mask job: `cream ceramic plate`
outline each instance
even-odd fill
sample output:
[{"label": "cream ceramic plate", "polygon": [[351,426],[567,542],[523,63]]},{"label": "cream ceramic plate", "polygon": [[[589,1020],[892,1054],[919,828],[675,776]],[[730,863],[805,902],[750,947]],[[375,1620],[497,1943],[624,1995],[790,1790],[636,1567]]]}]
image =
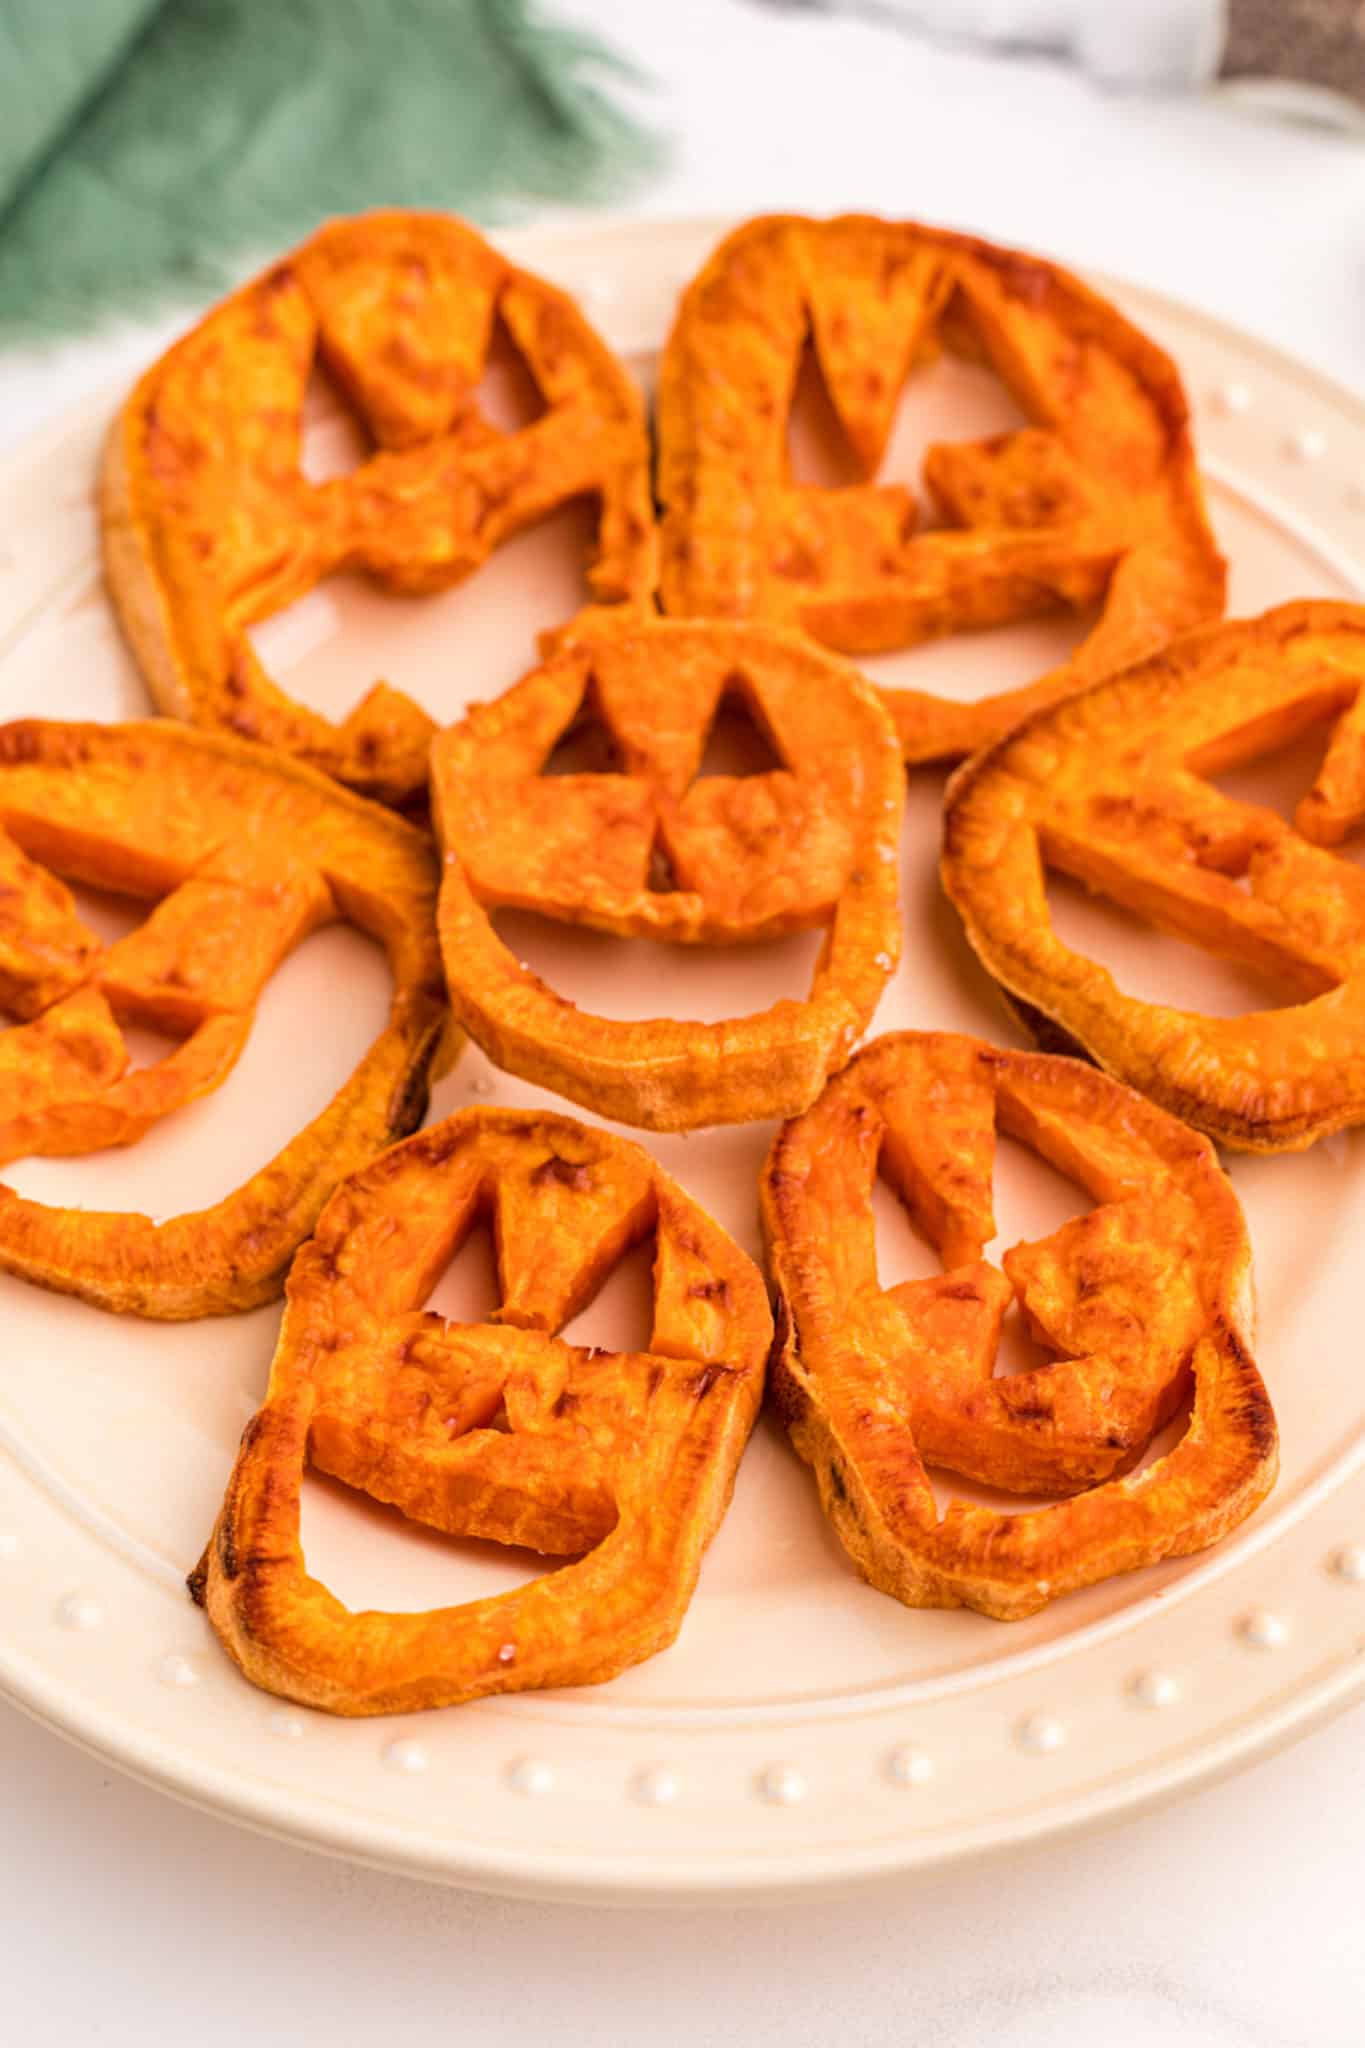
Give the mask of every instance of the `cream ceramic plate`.
[{"label": "cream ceramic plate", "polygon": [[[678,1644],[605,1689],[524,1697],[389,1722],[346,1723],[279,1705],[237,1677],[182,1589],[211,1523],[236,1438],[264,1383],[278,1311],[181,1327],[144,1326],[0,1280],[0,1684],[29,1711],[118,1764],[209,1809],[318,1847],[411,1872],[492,1889],[603,1898],[772,1893],[870,1878],[1096,1821],[1240,1764],[1348,1700],[1365,1679],[1365,1391],[1358,1368],[1365,1141],[1357,1134],[1296,1157],[1233,1166],[1254,1237],[1261,1307],[1260,1355],[1283,1428],[1283,1475],[1267,1509],[1213,1555],[1138,1573],[1008,1628],[968,1613],[911,1613],[857,1581],[822,1521],[809,1478],[771,1424],[761,1424]],[[1233,562],[1234,612],[1306,594],[1361,594],[1365,408],[1288,361],[1165,301],[1121,287],[1116,296],[1181,362],[1196,409],[1218,533]],[[24,1194],[167,1214],[215,1200],[324,1103],[381,1023],[387,977],[368,943],[344,928],[311,938],[270,984],[249,1050],[225,1087],[124,1155],[23,1163],[8,1176]],[[492,696],[529,664],[534,631],[567,615],[579,599],[572,515],[510,547],[461,592],[397,602],[339,580],[259,631],[262,651],[300,697],[335,711],[384,674],[449,720],[468,698]],[[0,713],[122,717],[148,708],[99,588],[89,488],[107,408],[84,413],[19,456],[0,478]],[[808,941],[699,957],[526,926],[522,950],[561,989],[612,1014],[725,1015],[795,991],[812,964]],[[304,1509],[308,1562],[350,1605],[424,1606],[500,1589],[533,1574],[536,1560],[423,1536],[319,1481]],[[515,254],[568,286],[646,378],[676,295],[719,232],[706,222],[519,236]],[[905,956],[876,1022],[1009,1033],[935,885],[939,774],[913,777],[904,856]],[[1056,914],[1135,990],[1235,1010],[1265,1000],[1187,947],[1137,933],[1093,904],[1059,897]],[[873,663],[874,672],[974,694],[1039,671],[1074,637],[1049,625],[962,640]],[[652,1141],[661,1160],[746,1243],[755,1245],[754,1182],[770,1126]],[[917,377],[890,470],[913,476],[918,445],[1012,424],[1010,409],[982,371],[947,364]],[[1002,1141],[1001,1245],[1051,1229],[1080,1203],[1073,1190]],[[577,1327],[586,1341],[628,1342],[642,1312],[643,1272],[627,1261]],[[465,1103],[549,1100],[498,1074],[472,1049],[439,1091],[433,1116]],[[489,1288],[477,1247],[442,1282],[439,1305],[477,1316]],[[925,1256],[892,1206],[881,1217],[885,1280],[925,1268]],[[315,470],[348,460],[348,432],[322,401],[309,442]],[[1277,801],[1311,776],[1311,749],[1241,784]]]}]

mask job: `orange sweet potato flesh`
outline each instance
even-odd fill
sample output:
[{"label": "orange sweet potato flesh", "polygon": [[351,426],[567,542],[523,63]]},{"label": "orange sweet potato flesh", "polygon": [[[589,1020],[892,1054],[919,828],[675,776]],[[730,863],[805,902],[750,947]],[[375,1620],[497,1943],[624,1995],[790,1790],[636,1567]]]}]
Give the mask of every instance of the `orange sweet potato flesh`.
[{"label": "orange sweet potato flesh", "polygon": [[[950,788],[944,827],[942,877],[980,959],[1039,1039],[1079,1051],[1222,1143],[1257,1152],[1296,1150],[1365,1117],[1365,874],[1329,847],[1365,826],[1365,698],[1365,609],[1326,602],[1303,602],[1198,633],[1077,698],[1031,719],[993,750],[963,768]],[[1044,882],[1048,868],[1069,874],[1152,924],[1257,974],[1288,1006],[1223,1018],[1144,1001],[1120,991],[1107,969],[1064,945],[1051,926]],[[1272,751],[1317,724],[1323,727],[1325,758],[1291,825],[1266,806],[1234,800],[1205,779]]]},{"label": "orange sweet potato flesh", "polygon": [[[466,1109],[389,1151],[338,1189],[290,1273],[286,1316],[263,1405],[247,1428],[218,1523],[192,1587],[225,1647],[253,1683],[303,1704],[350,1716],[406,1711],[532,1688],[600,1682],[668,1645],[683,1621],[705,1548],[723,1516],[759,1403],[772,1326],[762,1279],[750,1260],[636,1145],[558,1115]],[[513,1592],[424,1613],[352,1612],[308,1573],[299,1538],[301,1477],[308,1461],[430,1528],[538,1549],[577,1560]],[[556,1333],[594,1294],[627,1247],[655,1234],[653,1326],[647,1352],[619,1354],[567,1344]],[[488,1323],[450,1324],[421,1306],[475,1219],[492,1212],[502,1300]]]},{"label": "orange sweet potato flesh", "polygon": [[[448,1024],[435,931],[436,861],[427,835],[306,768],[241,742],[159,721],[107,726],[27,720],[0,727],[0,1005],[19,1021],[0,1034],[0,1165],[29,1154],[75,1154],[135,1143],[154,1122],[218,1086],[242,1051],[262,987],[285,954],[312,930],[344,918],[384,944],[395,982],[389,1025],[328,1107],[243,1186],[210,1209],[158,1223],[143,1215],[46,1206],[0,1186],[0,1269],[116,1311],[174,1320],[244,1309],[278,1295],[289,1260],[344,1175],[422,1121],[428,1072]],[[63,878],[148,901],[146,922],[107,947],[82,922]],[[132,1069],[120,1025],[149,1025],[179,1041],[163,1060]]]},{"label": "orange sweet potato flesh", "polygon": [[[511,265],[462,222],[438,214],[387,212],[336,221],[215,309],[143,376],[118,417],[107,448],[101,503],[107,581],[132,649],[161,710],[273,746],[387,802],[406,803],[423,792],[434,721],[401,691],[381,681],[339,726],[294,701],[264,673],[246,629],[293,602],[333,571],[358,569],[395,593],[438,592],[472,573],[505,539],[573,498],[592,497],[600,504],[597,550],[588,581],[597,599],[644,601],[654,589],[655,553],[647,433],[640,398],[629,377],[566,295]],[[300,471],[301,412],[314,363],[321,362],[353,406],[376,451],[351,474],[312,484]],[[499,432],[480,411],[477,386],[499,321],[522,355],[546,409],[516,433]]]},{"label": "orange sweet potato flesh", "polygon": [[[1100,618],[1069,660],[1050,674],[975,703],[954,703],[917,688],[884,692],[910,762],[963,756],[997,737],[1033,708],[1066,695],[1223,612],[1225,574],[1203,507],[1184,392],[1174,363],[1106,301],[1053,264],[938,229],[856,215],[827,221],[775,216],[750,221],[721,244],[685,293],[660,369],[658,408],[662,603],[669,614],[768,619],[801,627],[829,646],[854,654],[882,651],[1056,609],[1100,606]],[[875,481],[907,377],[942,345],[990,365],[1032,424],[1016,433],[928,449],[924,477],[944,525],[918,532],[918,504],[907,485]],[[866,481],[837,491],[793,485],[785,438],[800,363],[810,341],[830,400]]]},{"label": "orange sweet potato flesh", "polygon": [[[432,809],[445,854],[438,927],[455,1016],[499,1066],[618,1120],[665,1131],[790,1113],[809,1103],[864,1029],[899,953],[896,890],[904,779],[892,726],[866,682],[797,635],[768,628],[621,618],[574,629],[545,663],[494,703],[476,707],[432,747]],[[824,926],[828,935],[809,996],[725,1022],[608,1020],[580,1012],[537,979],[501,942],[489,913],[508,905],[615,934],[686,944],[733,944]],[[709,730],[726,700],[738,699],[769,737],[782,766],[765,774],[697,776]],[[621,772],[542,774],[559,740],[589,715],[605,727]],[[665,856],[669,882],[660,884],[654,856]]]},{"label": "orange sweet potato flesh", "polygon": [[[1277,1476],[1277,1431],[1251,1351],[1250,1249],[1239,1207],[1208,1142],[1121,1085],[1080,1062],[998,1049],[951,1034],[903,1033],[874,1040],[774,1142],[761,1195],[780,1324],[771,1385],[798,1452],[815,1469],[823,1508],[862,1576],[910,1606],[967,1606],[1002,1620],[1029,1616],[1063,1593],[1216,1542],[1256,1508]],[[1083,1186],[1098,1204],[1047,1238],[1007,1252],[1003,1272],[981,1256],[992,1236],[991,1175],[997,1124]],[[880,1169],[943,1261],[943,1275],[881,1290],[877,1273],[871,1187]],[[955,1499],[941,1517],[925,1467],[938,1464],[999,1489],[1070,1496],[1017,1514]],[[992,1378],[1002,1316],[1014,1300],[1055,1363]],[[1192,1414],[1179,1443],[1141,1470],[1134,1463],[1194,1384]]]}]

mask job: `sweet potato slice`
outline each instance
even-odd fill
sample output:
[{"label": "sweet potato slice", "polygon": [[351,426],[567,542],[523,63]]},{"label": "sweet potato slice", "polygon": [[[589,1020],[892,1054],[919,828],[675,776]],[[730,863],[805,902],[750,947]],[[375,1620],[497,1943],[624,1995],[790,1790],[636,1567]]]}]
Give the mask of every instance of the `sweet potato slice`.
[{"label": "sweet potato slice", "polygon": [[[1257,1152],[1296,1150],[1365,1117],[1365,874],[1329,846],[1365,825],[1365,761],[1358,740],[1365,669],[1365,608],[1304,601],[1196,634],[1064,705],[1036,715],[997,747],[963,768],[949,788],[941,874],[974,950],[1040,1042],[1079,1051],[1222,1143]],[[1120,990],[1107,969],[1064,945],[1051,926],[1043,878],[1048,868],[1073,876],[1147,921],[1256,974],[1272,990],[1294,999],[1285,1007],[1220,1018],[1141,1000]],[[1290,824],[1270,808],[1228,797],[1205,778],[1266,754],[1320,722],[1330,735],[1322,768]]]},{"label": "sweet potato slice", "polygon": [[[663,603],[669,614],[766,619],[802,627],[829,646],[857,655],[1099,601],[1101,617],[1072,657],[1052,673],[976,703],[954,703],[912,688],[884,692],[910,762],[956,757],[990,742],[1026,714],[1159,647],[1175,633],[1222,614],[1225,572],[1204,513],[1184,393],[1174,363],[1110,304],[1053,264],[918,224],[850,216],[829,221],[770,216],[749,222],[721,244],[685,293],[661,366],[658,403]],[[945,525],[922,532],[911,490],[875,480],[907,376],[942,345],[986,361],[1033,423],[1018,433],[928,449],[924,479]],[[792,484],[785,430],[807,342],[865,480],[834,491]]]},{"label": "sweet potato slice", "polygon": [[[619,1120],[665,1131],[791,1112],[808,1103],[866,1026],[899,952],[896,893],[903,778],[893,731],[872,690],[851,670],[795,635],[770,628],[624,619],[573,630],[541,668],[436,740],[432,762],[432,805],[445,856],[438,921],[456,1017],[498,1065]],[[721,1023],[609,1020],[582,1013],[542,984],[497,937],[489,913],[509,905],[616,934],[689,944],[729,944],[823,926],[829,932],[808,998]],[[765,774],[696,776],[708,733],[726,698],[739,698],[770,738],[781,766]],[[615,745],[621,773],[542,774],[558,741],[590,712]],[[667,855],[667,887],[651,871],[657,849]]]},{"label": "sweet potato slice", "polygon": [[[688,1606],[704,1550],[722,1518],[760,1401],[771,1323],[762,1278],[748,1258],[637,1146],[559,1115],[467,1109],[392,1149],[337,1190],[289,1275],[287,1312],[263,1405],[247,1428],[214,1535],[192,1584],[224,1646],[254,1684],[305,1704],[348,1716],[406,1711],[516,1690],[603,1681],[672,1642]],[[300,1544],[300,1484],[307,1461],[434,1529],[524,1546],[577,1561],[510,1593],[428,1613],[351,1612],[308,1572]],[[566,1344],[556,1332],[597,1290],[623,1251],[655,1233],[653,1328],[646,1353],[613,1353]],[[421,1308],[440,1272],[478,1216],[492,1213],[502,1301],[489,1323],[455,1325]]]},{"label": "sweet potato slice", "polygon": [[[194,732],[163,721],[102,726],[28,720],[0,727],[0,1005],[22,1021],[0,1034],[0,1164],[31,1154],[79,1154],[136,1142],[154,1122],[219,1085],[245,1044],[260,991],[283,956],[307,934],[336,919],[350,920],[385,945],[395,982],[389,1025],[327,1109],[242,1187],[212,1208],[157,1224],[146,1216],[44,1206],[0,1186],[0,1269],[114,1310],[173,1320],[245,1308],[278,1295],[289,1260],[344,1175],[422,1121],[429,1069],[448,1024],[435,931],[436,860],[426,835],[296,763],[220,735]],[[106,948],[84,927],[61,877],[145,899],[153,906],[142,926]],[[180,1042],[153,1066],[130,1068],[120,1024],[149,1024]]]},{"label": "sweet potato slice", "polygon": [[[274,746],[386,802],[407,802],[423,792],[433,720],[402,692],[381,681],[339,726],[293,701],[265,674],[245,631],[339,569],[360,569],[396,593],[444,590],[477,569],[505,539],[573,498],[592,497],[600,506],[597,552],[588,579],[596,599],[644,601],[654,589],[655,555],[647,434],[638,391],[569,297],[513,266],[460,221],[436,214],[389,212],[336,221],[218,307],[145,373],[120,413],[107,447],[101,501],[107,583],[156,703],[170,714]],[[300,471],[301,414],[313,364],[320,361],[351,401],[375,448],[353,473],[313,484]],[[480,411],[477,391],[497,322],[521,352],[545,409],[517,432],[500,432]]]},{"label": "sweet potato slice", "polygon": [[[776,1140],[762,1182],[763,1213],[779,1310],[772,1387],[799,1454],[815,1468],[823,1508],[863,1577],[911,1606],[968,1606],[1000,1620],[1025,1617],[1067,1591],[1216,1542],[1256,1508],[1276,1478],[1278,1435],[1251,1349],[1250,1250],[1240,1209],[1207,1141],[1090,1066],[944,1034],[901,1033],[874,1040]],[[990,1174],[996,1124],[1086,1187],[1098,1205],[1046,1239],[1008,1251],[1002,1272],[981,1257],[993,1233]],[[944,1261],[943,1275],[882,1290],[877,1279],[871,1191],[880,1168]],[[1002,1489],[1072,1496],[1013,1515],[956,1499],[940,1517],[926,1462]],[[1055,1360],[1023,1372],[992,1377],[1001,1318],[1013,1299]],[[1194,1384],[1192,1413],[1180,1442],[1140,1471],[1134,1463]]]}]

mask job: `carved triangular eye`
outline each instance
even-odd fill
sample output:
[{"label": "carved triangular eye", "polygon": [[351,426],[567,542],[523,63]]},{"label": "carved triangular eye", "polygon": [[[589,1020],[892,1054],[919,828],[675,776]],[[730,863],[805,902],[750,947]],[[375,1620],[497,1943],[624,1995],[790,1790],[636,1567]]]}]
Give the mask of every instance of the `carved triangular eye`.
[{"label": "carved triangular eye", "polygon": [[337,380],[328,371],[320,357],[315,356],[305,391],[300,420],[300,471],[306,482],[316,486],[350,475],[371,458],[373,444],[358,414],[348,402]]},{"label": "carved triangular eye", "polygon": [[486,1323],[501,1304],[501,1290],[490,1216],[486,1213],[477,1216],[439,1277],[426,1302],[426,1309],[453,1323]]},{"label": "carved triangular eye", "polygon": [[650,1348],[654,1317],[654,1289],[655,1235],[653,1231],[629,1249],[609,1270],[595,1294],[560,1332],[565,1342],[582,1347],[597,1346],[614,1352],[644,1352]]},{"label": "carved triangular eye", "polygon": [[786,768],[773,736],[756,711],[741,678],[729,679],[720,695],[697,771],[697,778],[712,776],[742,777],[766,774]]},{"label": "carved triangular eye", "polygon": [[933,1279],[943,1271],[943,1262],[923,1232],[912,1219],[906,1202],[893,1188],[888,1180],[879,1173],[873,1180],[870,1200],[874,1227],[876,1281],[883,1290],[907,1281]]},{"label": "carved triangular eye", "polygon": [[1293,826],[1298,806],[1320,774],[1336,722],[1320,716],[1298,733],[1267,735],[1264,745],[1228,765],[1205,766],[1196,760],[1192,765],[1201,778],[1232,801],[1271,810]]},{"label": "carved triangular eye", "polygon": [[474,394],[474,404],[486,422],[503,433],[514,434],[532,425],[548,411],[546,399],[527,361],[501,316],[496,315],[481,379]]},{"label": "carved triangular eye", "polygon": [[590,686],[584,697],[580,713],[557,741],[541,770],[542,775],[621,774],[624,770],[620,746],[601,713],[594,689]]},{"label": "carved triangular eye", "polygon": [[849,488],[866,482],[866,473],[833,403],[813,340],[808,335],[795,381],[788,418],[787,439],[789,477],[793,486],[823,489]]}]

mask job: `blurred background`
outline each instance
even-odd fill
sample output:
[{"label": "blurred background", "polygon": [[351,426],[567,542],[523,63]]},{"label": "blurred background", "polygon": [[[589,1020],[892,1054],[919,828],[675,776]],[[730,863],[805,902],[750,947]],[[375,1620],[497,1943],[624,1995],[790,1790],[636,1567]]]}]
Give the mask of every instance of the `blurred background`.
[{"label": "blurred background", "polygon": [[[196,308],[331,212],[384,203],[450,206],[486,224],[600,208],[732,214],[774,204],[824,211],[851,204],[951,223],[1179,292],[1349,373],[1360,361],[1358,219],[1365,200],[1365,10],[1354,0],[675,0],[55,0],[0,0],[0,432],[14,438],[54,404],[141,362]],[[1310,298],[1323,315],[1312,334],[1293,319]]]}]

